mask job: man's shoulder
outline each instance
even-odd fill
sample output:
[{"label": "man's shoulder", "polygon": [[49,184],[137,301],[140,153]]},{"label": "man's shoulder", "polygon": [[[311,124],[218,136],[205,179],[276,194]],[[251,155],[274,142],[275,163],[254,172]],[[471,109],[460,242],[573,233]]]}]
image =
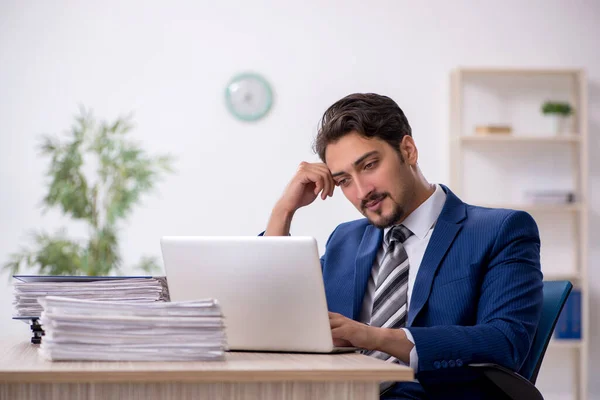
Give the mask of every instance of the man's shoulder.
[{"label": "man's shoulder", "polygon": [[535,221],[531,215],[527,212],[522,210],[503,208],[486,207],[468,204],[466,204],[467,210],[467,216],[466,223],[471,226],[478,227],[484,226],[488,229],[514,228],[516,226],[537,228]]},{"label": "man's shoulder", "polygon": [[496,220],[503,220],[510,215],[516,212],[521,212],[513,209],[504,208],[500,208],[481,206],[470,204],[466,204],[468,217],[473,219]]},{"label": "man's shoulder", "polygon": [[441,218],[450,218],[448,221],[463,222],[464,216],[467,219],[464,222],[466,226],[478,226],[482,224],[490,226],[502,226],[514,224],[514,223],[535,226],[535,222],[530,214],[522,210],[494,207],[488,207],[464,202],[447,187],[443,185],[441,185],[446,193],[446,202],[442,211]]},{"label": "man's shoulder", "polygon": [[339,224],[330,235],[326,244],[326,251],[328,255],[337,254],[348,254],[348,249],[358,249],[366,234],[371,235],[377,235],[378,230],[365,218],[344,222]]},{"label": "man's shoulder", "polygon": [[367,218],[362,218],[360,219],[344,222],[338,225],[335,230],[336,232],[339,231],[346,232],[356,230],[362,230],[366,229],[367,226],[371,225]]},{"label": "man's shoulder", "polygon": [[338,225],[335,229],[331,234],[329,238],[328,243],[332,243],[343,242],[349,243],[356,240],[360,241],[368,227],[373,227],[370,222],[365,218],[344,222]]}]

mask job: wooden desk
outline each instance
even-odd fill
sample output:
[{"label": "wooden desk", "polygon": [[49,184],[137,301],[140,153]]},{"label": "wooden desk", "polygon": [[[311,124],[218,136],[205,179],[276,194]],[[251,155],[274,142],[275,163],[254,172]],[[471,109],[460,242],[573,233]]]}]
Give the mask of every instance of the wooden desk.
[{"label": "wooden desk", "polygon": [[96,400],[107,399],[138,399],[142,400],[165,399],[232,399],[236,400],[257,399],[379,399],[379,381],[405,381],[413,379],[413,371],[407,367],[387,363],[359,354],[320,355],[304,354],[254,353],[233,352],[227,354],[226,361],[218,362],[48,362],[37,355],[37,346],[21,340],[0,339],[0,399]]}]

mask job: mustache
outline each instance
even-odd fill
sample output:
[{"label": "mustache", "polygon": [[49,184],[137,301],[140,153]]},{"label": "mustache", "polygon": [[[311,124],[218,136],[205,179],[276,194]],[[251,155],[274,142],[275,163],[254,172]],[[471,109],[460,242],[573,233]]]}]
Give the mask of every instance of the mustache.
[{"label": "mustache", "polygon": [[371,194],[361,202],[361,208],[364,209],[366,208],[366,204],[372,202],[381,200],[388,196],[388,195],[387,191],[383,193],[373,193]]}]

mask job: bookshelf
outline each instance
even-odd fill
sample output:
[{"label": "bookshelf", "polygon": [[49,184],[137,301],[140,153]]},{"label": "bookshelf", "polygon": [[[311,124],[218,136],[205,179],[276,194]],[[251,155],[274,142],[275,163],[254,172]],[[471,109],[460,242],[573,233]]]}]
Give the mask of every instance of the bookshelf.
[{"label": "bookshelf", "polygon": [[580,350],[583,341],[574,339],[569,340],[565,339],[561,340],[552,339],[549,345],[551,349],[552,348],[559,348],[569,349]]},{"label": "bookshelf", "polygon": [[478,203],[479,206],[493,208],[500,208],[517,209],[525,211],[532,213],[541,213],[543,212],[556,213],[567,212],[565,213],[575,212],[579,212],[582,206],[580,203],[560,204],[530,204],[490,203]]},{"label": "bookshelf", "polygon": [[544,143],[579,143],[580,139],[579,135],[570,133],[563,136],[551,137],[544,137],[541,135],[537,135],[505,136],[468,136],[460,137],[459,140],[464,143],[512,143],[517,142],[524,143],[529,142],[541,144]]},{"label": "bookshelf", "polygon": [[[495,68],[457,68],[451,72],[450,101],[450,186],[465,202],[486,207],[517,209],[529,212],[537,222],[542,242],[542,269],[545,280],[569,280],[581,294],[581,339],[561,339],[554,337],[551,341],[538,378],[538,387],[546,399],[562,397],[564,393],[555,394],[550,384],[549,388],[543,387],[543,382],[555,382],[570,374],[571,394],[574,399],[588,399],[589,307],[588,258],[588,168],[587,85],[585,71],[580,69],[512,68]],[[569,102],[575,111],[564,132],[556,132],[549,119],[541,113],[541,105],[547,100]],[[523,194],[531,190],[558,190],[572,192],[575,197],[575,201],[553,204],[537,204]],[[476,125],[510,125],[511,133],[476,133]],[[573,365],[566,366],[564,354],[570,353]],[[552,357],[552,352],[567,352],[558,357]]]}]

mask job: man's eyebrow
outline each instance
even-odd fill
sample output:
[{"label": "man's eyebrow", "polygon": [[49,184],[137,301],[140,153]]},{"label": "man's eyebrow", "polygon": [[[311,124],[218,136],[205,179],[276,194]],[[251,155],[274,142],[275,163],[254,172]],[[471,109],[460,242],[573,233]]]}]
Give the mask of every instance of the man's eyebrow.
[{"label": "man's eyebrow", "polygon": [[[379,152],[375,150],[367,153],[363,155],[353,162],[353,166],[356,167],[362,163],[365,159],[378,153]],[[332,173],[332,177],[336,177],[347,173],[343,171],[340,172]]]}]

